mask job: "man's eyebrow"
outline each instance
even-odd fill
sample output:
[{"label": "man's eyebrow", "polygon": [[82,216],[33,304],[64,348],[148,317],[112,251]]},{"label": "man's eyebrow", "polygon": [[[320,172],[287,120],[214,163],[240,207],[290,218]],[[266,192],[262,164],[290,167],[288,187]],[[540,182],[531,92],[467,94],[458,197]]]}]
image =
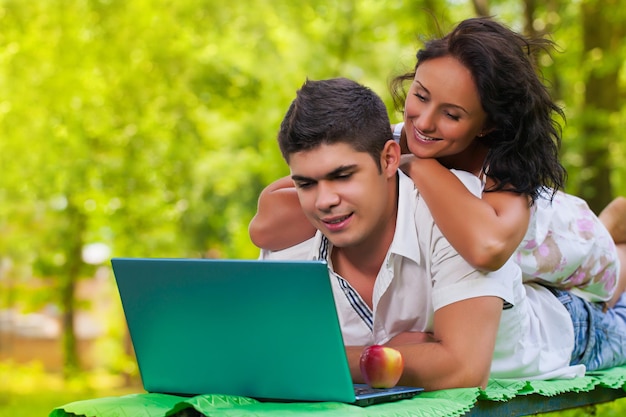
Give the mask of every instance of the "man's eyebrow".
[{"label": "man's eyebrow", "polygon": [[341,175],[346,173],[348,171],[354,171],[357,167],[356,163],[349,165],[342,165],[331,171],[319,178],[312,178],[304,176],[298,175],[292,175],[291,178],[294,181],[317,181],[320,179],[324,179],[328,180],[333,179]]},{"label": "man's eyebrow", "polygon": [[[463,107],[462,106],[450,103],[444,103],[444,106],[451,107],[458,109],[463,112],[469,115],[470,113]],[[414,81],[424,90],[427,92],[425,93],[431,94],[429,90],[418,80]]]},{"label": "man's eyebrow", "polygon": [[309,178],[304,176],[296,175],[292,175],[291,178],[293,181],[302,182],[315,181],[311,178]]}]

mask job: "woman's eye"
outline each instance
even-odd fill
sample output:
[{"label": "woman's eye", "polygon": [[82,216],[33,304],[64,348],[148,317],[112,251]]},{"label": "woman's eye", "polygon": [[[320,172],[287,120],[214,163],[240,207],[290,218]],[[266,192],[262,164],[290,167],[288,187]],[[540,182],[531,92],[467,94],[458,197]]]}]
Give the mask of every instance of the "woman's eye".
[{"label": "woman's eye", "polygon": [[461,118],[459,116],[446,112],[446,116],[455,121],[457,121]]},{"label": "woman's eye", "polygon": [[418,100],[422,101],[422,102],[426,101],[426,98],[422,95],[419,93],[414,93],[414,96],[418,98]]}]

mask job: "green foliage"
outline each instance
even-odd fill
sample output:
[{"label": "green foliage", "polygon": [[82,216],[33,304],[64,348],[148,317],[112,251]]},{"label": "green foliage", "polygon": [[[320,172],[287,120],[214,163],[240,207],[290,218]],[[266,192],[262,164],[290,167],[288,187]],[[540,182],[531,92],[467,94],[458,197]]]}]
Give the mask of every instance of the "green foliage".
[{"label": "green foliage", "polygon": [[[409,4],[368,1],[336,2],[324,0],[308,3],[249,1],[225,5],[215,1],[118,0],[32,1],[2,0],[0,6],[0,128],[3,133],[0,150],[3,181],[0,185],[0,257],[3,267],[1,308],[37,309],[46,304],[59,305],[66,325],[68,368],[75,367],[72,318],[77,306],[73,297],[77,280],[93,275],[95,268],[80,258],[86,244],[103,243],[111,247],[113,256],[178,257],[257,257],[258,250],[248,241],[247,226],[256,208],[257,195],[266,184],[288,172],[274,142],[278,125],[295,91],[305,79],[343,75],[363,81],[385,96],[387,74],[396,66],[405,40],[414,36],[413,22],[429,20],[412,16]],[[28,291],[37,284],[38,292]]]},{"label": "green foliage", "polygon": [[[253,0],[226,3],[214,0],[31,0],[0,0],[0,166],[3,172],[0,187],[0,308],[13,305],[32,310],[50,302],[71,313],[67,300],[77,279],[93,275],[96,267],[80,260],[80,253],[85,244],[101,242],[111,247],[113,256],[184,257],[208,256],[254,258],[258,251],[249,241],[246,228],[255,210],[257,196],[265,185],[288,172],[274,141],[279,124],[297,88],[306,80],[345,75],[369,86],[386,99],[393,122],[401,117],[392,109],[386,83],[390,77],[413,66],[416,48],[430,35],[446,31],[452,23],[473,14],[470,2],[434,0],[265,1]],[[626,169],[620,163],[626,151],[619,127],[626,123],[626,106],[609,114],[584,111],[584,75],[596,66],[623,63],[626,52],[623,41],[614,50],[582,57],[581,3],[556,0],[537,4],[532,27],[551,32],[564,53],[542,59],[542,68],[568,113],[563,158],[570,172],[570,192],[592,167],[584,167],[582,122],[590,117],[608,127],[610,136],[592,139],[610,146],[614,194],[626,194]],[[493,0],[490,13],[519,29],[524,28],[523,1]],[[609,0],[608,17],[624,21],[624,0]],[[623,92],[626,79],[623,68],[616,88]],[[29,290],[37,283],[50,291]]]},{"label": "green foliage", "polygon": [[20,417],[47,416],[55,408],[75,401],[112,396],[119,396],[144,392],[139,385],[124,387],[119,377],[107,374],[96,374],[86,377],[65,382],[59,375],[45,373],[40,365],[34,363],[24,366],[17,366],[9,362],[0,362],[0,416]]},{"label": "green foliage", "polygon": [[581,407],[563,411],[549,413],[537,414],[546,417],[590,417],[594,416],[609,417],[620,417],[626,414],[626,399],[620,399],[614,401],[593,406]]},{"label": "green foliage", "polygon": [[[373,1],[334,2],[322,1],[304,4],[252,1],[224,6],[212,1],[84,1],[72,2],[40,0],[28,3],[4,0],[0,5],[0,20],[3,30],[0,40],[0,125],[4,134],[0,150],[3,178],[0,194],[7,203],[0,210],[0,254],[12,262],[14,279],[29,279],[31,275],[61,278],[82,245],[101,241],[111,246],[115,256],[195,256],[256,257],[256,250],[247,239],[247,225],[262,187],[287,171],[274,142],[278,125],[297,88],[305,79],[344,75],[368,84],[386,97],[386,77],[402,65],[397,57],[406,56],[410,65],[415,48],[405,48],[402,41],[414,43],[416,20],[432,21],[428,14],[416,19],[402,2],[384,5]],[[79,276],[89,275],[92,269],[80,264]]]},{"label": "green foliage", "polygon": [[[618,109],[610,107],[619,105],[619,99],[608,98],[609,94],[623,97],[625,81],[623,76],[600,89],[596,78],[615,71],[625,74],[623,38],[626,34],[623,30],[614,32],[611,41],[603,43],[598,35],[602,28],[620,27],[624,27],[626,16],[624,11],[625,0],[606,1],[560,2],[545,7],[539,21],[539,27],[549,30],[560,49],[560,53],[554,54],[552,60],[546,59],[544,69],[548,75],[556,97],[560,98],[567,115],[567,122],[563,134],[563,160],[569,172],[568,191],[590,199],[603,184],[593,182],[599,171],[606,169],[610,170],[612,190],[607,190],[613,195],[626,195],[625,181],[626,173],[620,158],[626,150],[626,144],[620,128],[625,122],[623,104]],[[609,158],[593,165],[589,163],[589,157],[595,150],[606,153]],[[599,21],[590,24],[591,10]],[[607,103],[602,107],[597,107],[598,102]],[[584,26],[585,16],[588,23]],[[587,184],[591,179],[591,187]]]}]

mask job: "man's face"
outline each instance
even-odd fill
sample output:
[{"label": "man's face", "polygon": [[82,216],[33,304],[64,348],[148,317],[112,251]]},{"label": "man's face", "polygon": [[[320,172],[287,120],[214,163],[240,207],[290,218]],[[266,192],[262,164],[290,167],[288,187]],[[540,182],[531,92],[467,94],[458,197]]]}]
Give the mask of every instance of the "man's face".
[{"label": "man's face", "polygon": [[[290,169],[303,211],[315,227],[321,231],[336,247],[353,247],[378,241],[395,229],[396,203],[396,183],[395,178],[397,169],[396,152],[399,159],[399,151],[391,140],[386,146],[381,157],[382,173],[369,153],[355,151],[349,144],[343,143],[328,145],[324,144],[312,150],[294,153],[290,157]],[[392,158],[388,157],[391,149]]]}]

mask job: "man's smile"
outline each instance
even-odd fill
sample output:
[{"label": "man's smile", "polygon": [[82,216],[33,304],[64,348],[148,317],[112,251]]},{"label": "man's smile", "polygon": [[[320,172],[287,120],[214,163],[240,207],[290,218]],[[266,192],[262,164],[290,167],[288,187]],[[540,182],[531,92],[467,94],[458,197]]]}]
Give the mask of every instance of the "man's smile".
[{"label": "man's smile", "polygon": [[346,226],[353,215],[353,213],[349,213],[351,214],[340,216],[336,216],[330,217],[320,218],[320,220],[324,225],[327,228],[331,231],[338,231]]}]

